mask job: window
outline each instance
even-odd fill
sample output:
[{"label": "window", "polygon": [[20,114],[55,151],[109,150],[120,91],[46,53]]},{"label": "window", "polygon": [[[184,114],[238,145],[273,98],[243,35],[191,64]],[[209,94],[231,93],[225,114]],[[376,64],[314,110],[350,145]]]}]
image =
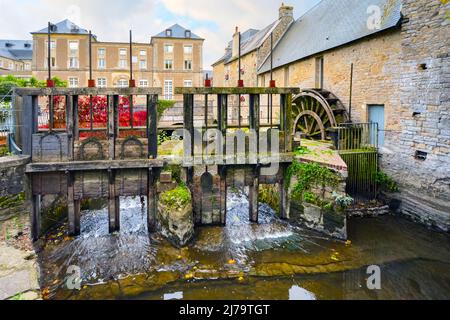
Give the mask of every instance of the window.
[{"label": "window", "polygon": [[98,55],[100,56],[104,56],[106,53],[106,49],[102,48],[99,48],[98,51]]},{"label": "window", "polygon": [[173,98],[173,81],[171,80],[165,80],[164,83],[164,94],[165,100],[172,100]]},{"label": "window", "polygon": [[12,70],[14,69],[14,67],[13,63],[10,62],[9,65],[9,69]]},{"label": "window", "polygon": [[79,67],[79,63],[78,58],[72,57],[69,60],[69,68],[77,68]]},{"label": "window", "polygon": [[192,87],[192,80],[184,80],[184,87]]},{"label": "window", "polygon": [[191,54],[193,53],[193,49],[192,45],[185,45],[184,48],[184,54]]},{"label": "window", "polygon": [[147,55],[147,51],[145,50],[140,50],[140,56],[146,56]]},{"label": "window", "polygon": [[30,63],[26,63],[25,66],[25,70],[31,70],[31,66]]},{"label": "window", "polygon": [[119,62],[119,67],[122,68],[127,68],[127,60],[125,59],[120,59]]},{"label": "window", "polygon": [[79,45],[78,41],[69,41],[69,45],[70,55],[75,56],[77,56],[78,55]]},{"label": "window", "polygon": [[[50,46],[51,50],[55,50],[56,48],[56,41],[52,40],[50,43]],[[48,40],[47,42],[46,40],[45,45],[46,51],[48,47]]]},{"label": "window", "polygon": [[168,37],[172,37],[172,30],[171,29],[167,29],[166,32],[166,36]]},{"label": "window", "polygon": [[164,45],[164,52],[169,54],[173,53],[173,45],[169,44],[165,44],[167,45]]},{"label": "window", "polygon": [[319,57],[317,58],[316,59],[316,87],[317,89],[321,89],[323,88],[324,80],[324,59],[323,57]]},{"label": "window", "polygon": [[147,69],[147,61],[145,60],[140,60],[140,69]]},{"label": "window", "polygon": [[0,60],[0,68],[3,68],[3,60]]},{"label": "window", "polygon": [[173,68],[173,61],[171,60],[165,60],[165,69],[168,70],[172,70]]},{"label": "window", "polygon": [[100,58],[99,60],[98,58],[98,68],[101,69],[105,69],[106,67],[106,62],[104,58]]},{"label": "window", "polygon": [[118,82],[118,87],[123,88],[124,88],[128,87],[128,81],[125,79],[120,79]]},{"label": "window", "polygon": [[187,38],[191,38],[191,31],[190,30],[186,30],[185,33],[185,37]]},{"label": "window", "polygon": [[98,78],[97,80],[97,84],[99,88],[106,88],[107,86],[107,82],[106,78]]},{"label": "window", "polygon": [[72,77],[70,77],[69,80],[69,87],[72,88],[77,88],[78,86],[78,78]]},{"label": "window", "polygon": [[140,80],[139,82],[139,86],[142,87],[148,87],[148,80],[142,79],[144,80]]},{"label": "window", "polygon": [[184,69],[187,70],[192,70],[192,61],[190,60],[185,60],[184,63]]},{"label": "window", "polygon": [[125,49],[120,49],[119,51],[119,55],[122,56],[126,56],[127,54],[127,50]]}]

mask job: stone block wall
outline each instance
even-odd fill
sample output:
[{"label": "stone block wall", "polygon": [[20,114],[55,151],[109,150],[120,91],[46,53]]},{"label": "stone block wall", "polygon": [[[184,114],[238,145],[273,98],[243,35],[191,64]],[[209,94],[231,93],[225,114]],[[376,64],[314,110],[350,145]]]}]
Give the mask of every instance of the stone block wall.
[{"label": "stone block wall", "polygon": [[404,0],[402,11],[404,17],[401,36],[402,55],[399,70],[400,77],[399,81],[401,105],[397,112],[400,120],[400,130],[386,133],[386,149],[382,156],[382,168],[400,184],[401,193],[393,196],[403,202],[398,210],[412,218],[445,231],[450,231],[450,51],[450,22],[449,18],[450,2],[441,0]]},{"label": "stone block wall", "polygon": [[31,158],[27,157],[15,157],[4,157],[0,158],[0,221],[3,221],[22,213],[28,213],[30,209],[28,201],[26,201],[26,183],[25,168]]}]

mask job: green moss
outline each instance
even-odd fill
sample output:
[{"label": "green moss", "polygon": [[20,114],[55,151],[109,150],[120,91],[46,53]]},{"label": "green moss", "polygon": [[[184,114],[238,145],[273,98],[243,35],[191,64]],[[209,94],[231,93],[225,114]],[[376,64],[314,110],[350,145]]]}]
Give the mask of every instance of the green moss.
[{"label": "green moss", "polygon": [[398,186],[396,182],[390,177],[386,174],[380,171],[375,174],[375,179],[378,185],[383,191],[388,192],[396,193],[400,191]]},{"label": "green moss", "polygon": [[185,185],[181,185],[176,188],[172,190],[165,192],[160,195],[160,200],[161,204],[162,204],[170,209],[176,210],[180,210],[187,206],[192,200],[190,191]]},{"label": "green moss", "polygon": [[23,204],[25,200],[25,194],[23,191],[21,194],[15,195],[0,197],[0,208],[3,209],[11,208],[19,205]]},{"label": "green moss", "polygon": [[275,212],[280,213],[280,196],[279,191],[277,187],[273,185],[261,185],[259,189],[259,201],[266,204],[272,208]]}]

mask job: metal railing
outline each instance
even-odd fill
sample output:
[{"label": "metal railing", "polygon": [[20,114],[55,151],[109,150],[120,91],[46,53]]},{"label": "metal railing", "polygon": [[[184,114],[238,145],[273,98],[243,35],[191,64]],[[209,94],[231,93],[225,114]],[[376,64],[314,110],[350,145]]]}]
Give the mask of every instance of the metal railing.
[{"label": "metal railing", "polygon": [[349,194],[357,200],[375,199],[378,194],[378,186],[376,180],[376,175],[378,171],[378,145],[379,129],[377,123],[353,123],[349,124],[343,124],[339,127],[330,129],[330,135],[336,148],[339,152],[342,158],[346,163],[348,167],[347,192]]}]

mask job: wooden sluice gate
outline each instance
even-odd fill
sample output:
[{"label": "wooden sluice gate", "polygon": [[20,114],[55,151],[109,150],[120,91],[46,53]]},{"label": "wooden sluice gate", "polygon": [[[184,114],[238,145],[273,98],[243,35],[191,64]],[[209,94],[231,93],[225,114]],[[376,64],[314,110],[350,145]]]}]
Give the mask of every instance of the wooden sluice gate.
[{"label": "wooden sluice gate", "polygon": [[[283,183],[284,172],[292,160],[293,132],[291,114],[292,94],[298,93],[298,89],[280,88],[176,88],[176,93],[184,96],[184,156],[163,157],[158,155],[158,123],[157,104],[161,88],[43,88],[20,88],[15,90],[15,97],[20,116],[21,131],[18,138],[25,154],[31,156],[31,162],[27,167],[32,205],[31,221],[33,239],[37,240],[42,234],[41,226],[43,197],[49,195],[62,197],[67,200],[69,234],[75,236],[80,234],[81,201],[85,199],[108,199],[109,232],[120,231],[120,197],[147,197],[148,232],[158,231],[157,215],[158,195],[157,188],[161,173],[167,165],[179,165],[184,172],[183,177],[193,196],[194,220],[197,225],[226,224],[226,190],[233,186],[249,186],[250,211],[248,216],[252,222],[258,222],[258,190],[260,184],[278,184],[280,188],[282,217],[288,218],[288,199]],[[249,95],[249,126],[238,129],[228,129],[228,107],[229,96]],[[260,100],[262,95],[280,95],[280,122],[262,133],[260,124]],[[194,95],[205,97],[205,128],[195,128],[193,120]],[[48,125],[41,126],[42,97],[48,97],[49,118]],[[208,119],[209,98],[218,99],[216,119]],[[145,99],[145,110],[133,110],[133,96]],[[88,97],[91,101],[88,111],[80,110],[80,97]],[[217,147],[212,153],[204,154],[204,143],[214,142]],[[102,97],[107,100],[100,109],[91,102],[94,97]],[[244,156],[238,147],[228,147],[236,141],[239,146],[239,138],[244,138]],[[119,121],[119,114],[129,114],[129,122]],[[214,130],[217,135],[202,139],[209,130]],[[133,115],[138,112],[146,117],[137,121]],[[202,142],[199,149],[195,138],[200,133]],[[216,122],[216,129],[207,128],[210,122]],[[273,143],[269,136],[277,136]],[[96,119],[102,119],[99,124]]]}]

